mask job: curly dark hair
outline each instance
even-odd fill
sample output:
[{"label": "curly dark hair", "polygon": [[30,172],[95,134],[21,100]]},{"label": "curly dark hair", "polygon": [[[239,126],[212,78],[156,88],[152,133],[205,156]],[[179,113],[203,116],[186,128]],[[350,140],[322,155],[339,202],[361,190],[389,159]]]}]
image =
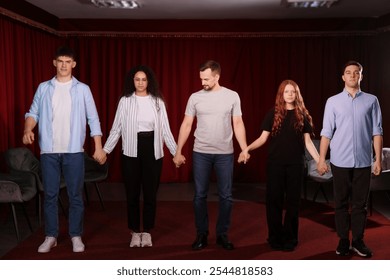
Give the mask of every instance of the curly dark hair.
[{"label": "curly dark hair", "polygon": [[155,99],[157,108],[159,111],[158,100],[159,99],[161,99],[164,103],[164,99],[161,92],[160,91],[158,82],[155,75],[153,71],[149,66],[143,65],[139,65],[130,69],[128,73],[126,74],[122,93],[122,96],[127,97],[129,97],[135,93],[136,87],[135,89],[134,78],[136,73],[139,72],[144,72],[147,78],[148,85],[147,88],[147,92]]}]

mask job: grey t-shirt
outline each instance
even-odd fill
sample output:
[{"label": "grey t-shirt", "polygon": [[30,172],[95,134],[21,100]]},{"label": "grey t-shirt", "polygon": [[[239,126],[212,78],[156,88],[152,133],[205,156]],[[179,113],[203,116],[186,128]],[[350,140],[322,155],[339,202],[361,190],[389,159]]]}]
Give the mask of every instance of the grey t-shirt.
[{"label": "grey t-shirt", "polygon": [[221,86],[221,89],[217,91],[209,91],[201,90],[192,94],[188,101],[185,114],[197,118],[197,126],[194,134],[195,138],[194,147],[194,151],[202,153],[219,154],[228,154],[233,153],[233,143],[232,138],[233,134],[232,123],[232,116],[240,116],[242,115],[239,96],[236,92]]}]

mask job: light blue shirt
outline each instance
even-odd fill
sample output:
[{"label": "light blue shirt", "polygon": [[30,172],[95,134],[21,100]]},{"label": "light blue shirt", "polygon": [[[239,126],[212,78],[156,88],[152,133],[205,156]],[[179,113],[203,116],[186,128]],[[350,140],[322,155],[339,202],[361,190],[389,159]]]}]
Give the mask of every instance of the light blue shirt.
[{"label": "light blue shirt", "polygon": [[[72,85],[70,91],[72,101],[71,104],[71,110],[70,137],[68,151],[70,153],[84,152],[83,147],[86,135],[86,127],[87,121],[91,131],[90,137],[102,135],[99,118],[93,97],[89,87],[72,76]],[[55,77],[52,79],[44,82],[39,85],[34,97],[32,104],[28,113],[25,114],[25,118],[32,117],[39,125],[39,142],[41,153],[53,153],[53,134],[52,121],[53,117],[52,106],[52,101],[55,85]]]},{"label": "light blue shirt", "polygon": [[361,91],[356,94],[354,99],[344,88],[343,92],[329,98],[326,103],[323,122],[323,127],[320,135],[330,139],[330,162],[336,166],[347,168],[361,168],[371,166],[373,157],[373,136],[383,134],[382,123],[382,117],[379,103],[376,96]]}]

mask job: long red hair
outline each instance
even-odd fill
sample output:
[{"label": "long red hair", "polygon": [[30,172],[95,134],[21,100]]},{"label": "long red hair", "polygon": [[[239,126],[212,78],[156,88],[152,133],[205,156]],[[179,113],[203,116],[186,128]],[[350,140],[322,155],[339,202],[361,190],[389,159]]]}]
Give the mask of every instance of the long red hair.
[{"label": "long red hair", "polygon": [[[296,122],[294,123],[294,127],[297,132],[303,132],[304,123],[305,117],[313,129],[313,125],[312,118],[309,113],[304,104],[304,102],[297,83],[292,80],[285,80],[280,83],[276,96],[274,120],[272,128],[271,135],[274,136],[279,133],[284,120],[287,114],[286,104],[284,98],[284,90],[287,85],[291,85],[294,87],[296,94],[294,105],[295,116]],[[314,136],[314,133],[311,134]]]}]

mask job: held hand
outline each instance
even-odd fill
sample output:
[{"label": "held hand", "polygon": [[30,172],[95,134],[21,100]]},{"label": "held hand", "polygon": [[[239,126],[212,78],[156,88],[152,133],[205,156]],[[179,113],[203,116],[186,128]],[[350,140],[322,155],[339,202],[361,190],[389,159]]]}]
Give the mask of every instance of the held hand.
[{"label": "held hand", "polygon": [[380,174],[382,170],[381,163],[376,161],[375,160],[372,170],[373,175],[377,176],[380,175]]},{"label": "held hand", "polygon": [[321,159],[317,164],[317,171],[321,176],[325,174],[326,173],[328,173],[330,169],[328,165],[327,165],[325,161],[321,161]]},{"label": "held hand", "polygon": [[242,163],[246,164],[248,162],[250,158],[250,154],[245,150],[241,152],[238,159],[238,163]]},{"label": "held hand", "polygon": [[185,164],[186,160],[184,156],[181,154],[176,154],[173,159],[173,161],[176,167],[178,168],[183,164]]},{"label": "held hand", "polygon": [[106,162],[107,158],[107,156],[106,152],[102,149],[97,149],[94,154],[93,157],[98,163],[102,165]]},{"label": "held hand", "polygon": [[35,139],[35,135],[34,135],[33,131],[25,131],[23,137],[23,144],[28,145],[26,144],[31,144],[33,143]]}]

